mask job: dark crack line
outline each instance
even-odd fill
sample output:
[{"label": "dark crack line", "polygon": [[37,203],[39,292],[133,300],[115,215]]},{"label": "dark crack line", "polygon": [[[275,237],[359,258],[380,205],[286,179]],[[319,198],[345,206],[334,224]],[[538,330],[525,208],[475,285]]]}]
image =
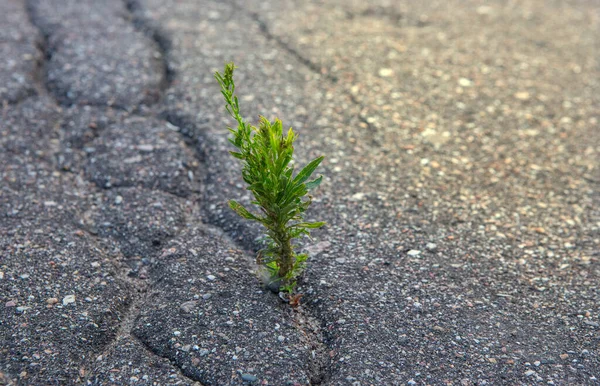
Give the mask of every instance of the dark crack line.
[{"label": "dark crack line", "polygon": [[382,144],[376,137],[377,132],[378,134],[378,129],[371,124],[367,118],[363,115],[362,111],[366,109],[366,107],[358,101],[354,95],[348,92],[347,94],[352,103],[360,109],[358,116],[359,121],[366,125],[372,146],[379,148],[382,148]]},{"label": "dark crack line", "polygon": [[[184,370],[179,367],[173,360],[154,351],[143,341],[137,337],[133,330],[141,312],[142,307],[148,300],[151,294],[152,284],[139,279],[134,279],[130,278],[125,274],[121,273],[116,276],[133,287],[135,291],[134,295],[120,323],[119,329],[115,336],[112,338],[111,342],[106,345],[100,355],[107,355],[117,347],[121,339],[129,337],[138,342],[150,355],[161,359],[168,360],[171,365],[177,372],[181,376],[190,380],[194,385],[203,386],[199,381],[187,375]],[[95,374],[91,373],[85,378],[88,382],[92,381]],[[91,358],[90,368],[94,368],[93,364],[96,358]]]},{"label": "dark crack line", "polygon": [[[193,378],[172,359],[154,351],[135,335],[133,330],[135,322],[139,317],[141,308],[148,299],[153,284],[131,279],[125,274],[117,270],[114,276],[121,281],[130,285],[134,292],[120,323],[117,333],[99,351],[106,353],[116,347],[121,337],[128,336],[132,337],[142,344],[145,349],[153,355],[168,360],[180,374],[194,382],[199,382]],[[306,309],[293,311],[294,321],[298,330],[304,335],[311,350],[308,354],[310,358],[312,353],[316,353],[317,358],[309,359],[307,364],[312,384],[318,385],[327,380],[330,366],[329,358],[325,355],[327,347],[322,338],[321,323],[306,313]],[[169,65],[169,53],[172,43],[158,27],[142,16],[143,9],[137,0],[124,0],[135,28],[154,41],[161,53],[164,71],[163,81],[161,85],[161,97],[154,105],[159,107],[176,74]],[[41,61],[38,72],[40,93],[50,96],[57,106],[91,106],[124,111],[134,115],[142,115],[139,105],[132,111],[122,106],[97,103],[68,103],[48,90],[46,63],[53,57],[48,45],[49,35],[45,34],[33,19],[31,5],[28,1],[27,9],[32,25],[37,27],[43,37],[41,47],[45,60]],[[192,120],[173,112],[166,111],[160,114],[153,114],[179,128],[179,132],[187,146],[191,147],[201,165],[206,165],[206,160],[211,152],[203,141],[206,133],[195,125]],[[258,23],[262,34],[270,40],[275,42],[293,57],[312,71],[333,83],[337,83],[337,77],[324,73],[323,68],[306,58],[279,38],[271,33],[266,24],[261,21],[257,14],[251,13],[250,17]],[[204,227],[224,236],[228,234],[218,223],[204,223]],[[253,252],[226,236],[230,244],[244,249],[250,265],[253,261],[251,257]],[[201,186],[205,186],[211,175],[207,173],[203,176]],[[106,188],[94,183],[99,192]]]},{"label": "dark crack line", "polygon": [[326,68],[316,63],[304,56],[297,50],[291,46],[279,37],[273,34],[269,29],[266,23],[262,21],[257,13],[249,11],[235,3],[236,7],[247,13],[252,20],[257,23],[262,34],[269,40],[273,41],[306,67],[310,69],[313,72],[324,77],[332,83],[338,83],[338,78],[326,71]]},{"label": "dark crack line", "polygon": [[[121,282],[128,285],[132,292],[126,295],[128,298],[122,305],[126,310],[116,310],[122,313],[117,332],[108,336],[108,342],[98,347],[96,354],[103,355],[109,352],[118,345],[120,338],[129,336],[139,342],[152,356],[158,356],[151,350],[132,333],[133,326],[139,316],[141,307],[147,301],[150,284],[143,281],[129,278],[126,273],[121,272],[122,267],[115,266],[114,277]],[[52,55],[48,42],[49,35],[44,33],[34,19],[32,3],[28,1],[25,6],[30,23],[37,28],[41,37],[37,48],[42,52],[42,57],[37,64],[34,76],[36,91],[39,96],[44,96],[53,101],[55,106],[89,106],[120,110],[136,115],[139,110],[140,106],[131,112],[123,106],[86,103],[73,103],[69,104],[61,103],[59,96],[53,94],[48,88],[46,66]],[[186,376],[180,367],[170,361],[173,368],[183,377],[189,379],[196,385],[202,386],[195,380]],[[86,368],[94,368],[95,356],[82,362]],[[165,63],[165,90],[169,83],[169,72],[166,66],[166,58]],[[87,229],[81,229],[91,234],[96,244],[101,240],[106,239],[90,233]],[[85,141],[83,146],[102,134],[95,130],[93,138]],[[57,162],[56,169],[59,173],[71,173],[61,168]],[[95,185],[98,192],[103,189],[91,180],[85,180]],[[89,382],[93,374],[89,373],[86,378]],[[166,47],[157,42],[160,49]],[[61,121],[64,121],[64,115],[61,115]],[[180,197],[171,192],[164,192]],[[170,239],[177,236],[173,235]]]},{"label": "dark crack line", "polygon": [[[268,26],[260,17],[258,13],[250,11],[235,2],[234,1],[233,5],[248,15],[258,25],[261,32],[267,39],[275,42],[276,44],[317,75],[322,76],[329,81],[334,84],[338,83],[338,78],[330,73],[324,66],[317,63],[303,55],[297,50],[278,36],[271,32]],[[374,137],[379,130],[371,124],[361,113],[358,117],[361,122],[367,125],[368,130],[371,136],[371,142],[373,146],[381,146],[381,143]],[[348,97],[350,101],[362,111],[366,108],[363,104],[358,101],[354,95],[346,90],[343,90],[344,94]]]},{"label": "dark crack line", "polygon": [[[309,345],[313,349],[308,355],[315,353],[315,358],[309,360],[308,367],[308,371],[311,376],[311,385],[324,385],[332,375],[333,365],[328,354],[331,347],[326,343],[325,336],[329,335],[327,331],[323,329],[325,321],[317,316],[312,316],[319,314],[310,309],[310,305],[306,305],[305,308],[301,308],[298,313],[294,314],[295,327],[307,337]],[[234,1],[232,5],[248,15],[252,20],[258,24],[259,29],[266,39],[274,42],[285,51],[314,73],[323,77],[333,84],[338,83],[338,78],[325,70],[325,68],[306,57],[279,37],[272,33],[265,22],[261,20],[258,14],[248,10]],[[376,145],[377,141],[375,137],[376,130],[361,113],[358,117],[360,121],[366,124],[369,131],[372,135],[372,143]],[[360,103],[356,99],[350,92],[344,91],[350,101],[362,111],[366,108]]]},{"label": "dark crack line", "polygon": [[29,0],[25,2],[25,11],[26,11],[29,23],[38,30],[39,37],[36,41],[36,49],[41,53],[40,57],[36,62],[34,73],[33,72],[34,87],[36,94],[30,94],[23,98],[22,101],[36,95],[54,100],[54,99],[50,94],[46,84],[47,72],[46,66],[51,57],[51,54],[49,46],[49,35],[43,32],[41,28],[36,23],[33,14],[33,6]]},{"label": "dark crack line", "polygon": [[[330,348],[325,344],[323,337],[322,321],[316,319],[307,308],[300,307],[291,313],[295,327],[306,339],[309,350],[305,365],[310,378],[311,385],[321,385],[329,379],[331,365],[328,353]],[[211,152],[211,145],[205,135],[206,133],[188,118],[180,114],[168,112],[163,112],[163,118],[173,125],[179,128],[179,133],[187,139],[186,144],[192,147],[198,160],[202,165],[207,166],[206,160]],[[218,221],[212,220],[210,215],[203,216],[205,229],[211,230],[231,244],[236,246],[243,251],[249,265],[255,266],[255,261],[252,257],[258,247],[255,243],[241,242],[234,240]],[[206,207],[208,193],[205,187],[211,184],[210,179],[215,176],[207,170],[202,184],[205,188],[204,196],[202,202],[202,213],[210,212]],[[282,312],[290,311],[290,307],[285,307],[282,302]],[[248,226],[236,220],[242,229]]]},{"label": "dark crack line", "polygon": [[131,330],[130,334],[145,350],[153,356],[163,359],[169,362],[172,367],[176,368],[178,373],[183,377],[188,379],[192,382],[194,386],[205,386],[198,378],[194,377],[194,374],[181,367],[175,360],[173,356],[165,355],[153,350],[146,342],[141,339]]},{"label": "dark crack line", "polygon": [[[129,107],[120,104],[104,103],[83,100],[79,101],[73,99],[62,93],[57,93],[49,88],[50,81],[47,76],[47,63],[53,58],[53,51],[50,46],[49,41],[51,34],[43,30],[34,18],[35,10],[31,0],[26,0],[25,6],[30,24],[38,30],[41,37],[38,48],[42,53],[43,58],[39,62],[34,73],[34,84],[36,93],[41,96],[47,96],[54,100],[54,103],[62,107],[83,106],[87,106],[105,108],[110,108],[130,113],[135,115],[142,114],[143,108],[147,106],[159,105],[164,96],[165,92],[170,86],[175,74],[173,70],[169,67],[166,55],[170,45],[169,41],[162,33],[159,28],[150,23],[140,15],[139,9],[141,9],[137,0],[123,0],[126,9],[129,11],[134,28],[155,43],[161,55],[161,60],[163,71],[161,82],[158,86],[159,92],[158,98],[149,101],[145,100],[141,101],[137,106]],[[32,95],[26,95],[20,98],[19,102],[26,99]]]},{"label": "dark crack line", "polygon": [[162,81],[160,85],[161,94],[159,100],[154,104],[159,105],[164,98],[167,90],[171,87],[173,81],[176,75],[175,71],[169,64],[169,53],[172,45],[170,40],[160,27],[147,18],[143,14],[143,8],[138,0],[123,0],[126,8],[131,16],[133,26],[139,31],[154,42],[158,48],[161,55],[161,60],[163,71]]}]

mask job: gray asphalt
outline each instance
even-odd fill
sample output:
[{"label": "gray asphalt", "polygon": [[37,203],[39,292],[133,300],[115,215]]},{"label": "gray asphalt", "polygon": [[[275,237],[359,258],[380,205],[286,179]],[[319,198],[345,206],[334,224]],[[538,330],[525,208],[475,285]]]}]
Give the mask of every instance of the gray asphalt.
[{"label": "gray asphalt", "polygon": [[[425,2],[353,1],[57,0],[0,1],[0,380],[0,384],[287,385],[593,385],[600,384],[600,86],[600,6],[595,1],[441,1]],[[227,199],[251,202],[227,143],[228,120],[213,72],[234,60],[242,112],[250,119],[277,116],[300,133],[296,148],[298,165],[321,154],[327,156],[319,171],[326,177],[306,218],[328,222],[302,245],[312,256],[299,284],[300,306],[293,307],[260,285],[253,257],[262,229],[239,218],[226,207]]]}]

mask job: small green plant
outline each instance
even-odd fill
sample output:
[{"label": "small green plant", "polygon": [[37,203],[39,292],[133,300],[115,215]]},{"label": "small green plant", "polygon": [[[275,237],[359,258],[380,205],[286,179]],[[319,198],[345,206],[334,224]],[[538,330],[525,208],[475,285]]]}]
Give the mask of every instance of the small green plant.
[{"label": "small green plant", "polygon": [[293,156],[294,150],[293,144],[297,137],[291,127],[284,135],[282,121],[277,118],[272,122],[263,116],[259,117],[259,127],[252,126],[241,116],[233,78],[235,67],[233,63],[227,63],[223,73],[216,72],[215,77],[221,87],[221,91],[225,99],[227,112],[237,121],[237,129],[228,128],[232,135],[228,140],[238,149],[229,153],[242,161],[242,177],[255,199],[251,202],[260,209],[260,214],[253,213],[234,200],[229,200],[229,206],[241,217],[261,223],[266,229],[266,247],[258,252],[257,261],[268,269],[270,283],[274,283],[283,291],[292,292],[295,286],[297,277],[304,268],[308,254],[296,254],[293,240],[302,236],[310,236],[310,229],[322,227],[325,222],[304,222],[303,217],[313,198],[307,193],[322,182],[322,176],[309,180],[315,170],[323,160],[323,156],[313,159],[294,176]]}]

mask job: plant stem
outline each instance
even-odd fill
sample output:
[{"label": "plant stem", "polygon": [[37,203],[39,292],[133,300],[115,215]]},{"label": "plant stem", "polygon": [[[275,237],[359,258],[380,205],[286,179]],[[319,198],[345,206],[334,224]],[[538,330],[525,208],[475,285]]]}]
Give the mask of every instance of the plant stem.
[{"label": "plant stem", "polygon": [[281,238],[278,241],[280,246],[279,267],[278,275],[280,278],[284,278],[292,271],[293,267],[293,255],[294,255],[291,243],[291,238],[286,235],[285,231],[283,231],[277,235]]}]

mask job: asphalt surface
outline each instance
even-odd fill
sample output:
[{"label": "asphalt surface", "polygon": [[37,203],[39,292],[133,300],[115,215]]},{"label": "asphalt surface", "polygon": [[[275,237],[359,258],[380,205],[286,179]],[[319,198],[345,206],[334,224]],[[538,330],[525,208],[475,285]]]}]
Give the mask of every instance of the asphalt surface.
[{"label": "asphalt surface", "polygon": [[[0,11],[0,384],[281,385],[600,385],[600,6],[595,1],[439,1],[428,2],[350,1],[58,0],[1,1]],[[327,156],[320,171],[325,177],[307,217],[328,223],[303,245],[312,257],[299,285],[300,305],[293,307],[260,285],[253,257],[262,229],[235,216],[225,205],[230,197],[249,203],[236,162],[227,152],[227,118],[213,72],[234,60],[242,112],[250,119],[277,116],[300,133],[296,148],[299,165],[318,155]]]}]

